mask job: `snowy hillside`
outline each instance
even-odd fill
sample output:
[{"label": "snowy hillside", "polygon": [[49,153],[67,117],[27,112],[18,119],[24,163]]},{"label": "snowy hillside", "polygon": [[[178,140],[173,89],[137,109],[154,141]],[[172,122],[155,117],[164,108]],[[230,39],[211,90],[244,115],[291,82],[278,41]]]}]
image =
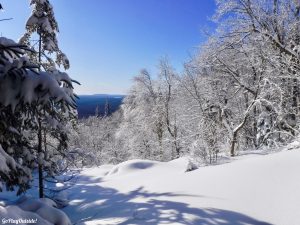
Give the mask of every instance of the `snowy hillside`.
[{"label": "snowy hillside", "polygon": [[299,212],[300,208],[300,149],[265,155],[246,155],[233,162],[215,166],[203,167],[190,172],[185,172],[187,165],[187,160],[183,158],[166,163],[155,162],[142,160],[133,160],[122,163],[116,166],[107,165],[83,170],[77,183],[73,188],[69,189],[70,206],[66,207],[64,210],[74,223],[79,224],[166,224],[232,224],[261,224],[294,225],[300,224]]},{"label": "snowy hillside", "polygon": [[[115,165],[105,165],[98,167],[83,169],[76,180],[75,185],[68,189],[64,193],[70,201],[69,205],[62,209],[70,218],[73,224],[86,224],[101,225],[124,224],[140,225],[147,224],[169,224],[196,225],[200,224],[213,225],[223,224],[232,225],[253,225],[257,224],[296,225],[300,224],[299,212],[300,208],[300,148],[270,154],[253,153],[237,157],[233,161],[219,165],[202,167],[190,172],[185,172],[189,166],[188,158],[182,158],[168,162],[158,162],[147,160],[131,160]],[[0,196],[2,203],[9,206],[0,207],[1,218],[10,218],[14,219],[25,218],[37,220],[38,224],[71,224],[63,213],[55,208],[53,201],[45,199],[37,200],[22,197],[18,201],[14,193],[2,192]],[[33,196],[38,191],[34,188],[28,191]]]}]

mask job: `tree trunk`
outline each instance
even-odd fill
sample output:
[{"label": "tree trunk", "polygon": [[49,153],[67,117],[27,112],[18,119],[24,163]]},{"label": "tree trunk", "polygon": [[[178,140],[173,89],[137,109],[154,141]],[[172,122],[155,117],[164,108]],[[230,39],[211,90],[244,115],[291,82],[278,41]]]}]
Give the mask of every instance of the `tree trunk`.
[{"label": "tree trunk", "polygon": [[39,124],[38,131],[38,166],[39,184],[39,197],[42,198],[44,197],[44,193],[43,178],[43,165],[40,159],[40,156],[42,152],[42,132],[41,121],[39,117],[38,124]]},{"label": "tree trunk", "polygon": [[[42,128],[40,114],[38,111],[38,117],[39,115],[38,122],[38,166],[39,184],[39,197],[42,198],[44,197],[44,193],[43,176],[43,165],[40,159],[40,156],[43,150],[42,149],[43,138],[42,135]],[[41,53],[42,43],[41,34],[39,31],[39,50],[38,54],[39,60],[39,71],[41,71]]]},{"label": "tree trunk", "polygon": [[244,126],[249,115],[249,113],[251,109],[254,104],[255,100],[254,100],[248,108],[246,113],[245,114],[245,115],[242,122],[233,130],[231,145],[230,150],[230,154],[232,157],[235,156],[235,146],[237,142],[237,139],[238,133],[243,127]]},{"label": "tree trunk", "polygon": [[233,158],[235,155],[235,146],[237,141],[237,137],[238,131],[234,131],[231,143],[230,152],[230,154]]},{"label": "tree trunk", "polygon": [[[293,112],[292,112],[294,116],[292,119],[294,123],[292,124],[296,124],[297,123],[296,119],[298,115],[298,98],[299,94],[298,81],[295,77],[293,80],[293,91],[292,96],[293,94],[292,100]],[[294,129],[291,129],[291,132],[293,136],[295,136],[295,132]]]},{"label": "tree trunk", "polygon": [[258,141],[256,137],[257,137],[258,130],[257,121],[256,116],[257,118],[257,110],[255,106],[253,112],[254,116],[253,129],[254,143],[255,149],[257,149],[259,145]]}]

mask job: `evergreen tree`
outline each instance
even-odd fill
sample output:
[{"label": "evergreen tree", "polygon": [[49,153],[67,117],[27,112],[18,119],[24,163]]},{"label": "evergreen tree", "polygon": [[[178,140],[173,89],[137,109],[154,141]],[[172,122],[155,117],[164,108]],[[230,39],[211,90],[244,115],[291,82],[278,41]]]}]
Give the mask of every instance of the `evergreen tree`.
[{"label": "evergreen tree", "polygon": [[14,186],[19,186],[18,194],[24,192],[30,185],[32,169],[35,168],[38,161],[38,156],[31,141],[30,133],[36,132],[38,126],[37,115],[40,109],[48,105],[55,104],[67,105],[70,107],[76,107],[75,103],[72,96],[70,96],[69,88],[60,86],[61,82],[72,83],[71,79],[67,75],[59,76],[44,72],[39,72],[35,69],[39,66],[32,64],[28,58],[24,56],[27,51],[32,51],[25,46],[6,38],[2,37],[0,39],[0,89],[1,93],[0,100],[0,167],[0,182],[5,185],[8,190],[13,190]]},{"label": "evergreen tree", "polygon": [[[25,33],[19,42],[26,45],[31,46],[34,51],[28,54],[29,58],[39,66],[39,72],[44,71],[50,73],[55,77],[61,77],[63,81],[58,84],[66,90],[71,98],[77,97],[72,90],[73,89],[72,82],[77,82],[73,80],[63,79],[69,76],[64,72],[59,71],[57,68],[62,66],[65,70],[70,68],[69,61],[65,54],[59,49],[57,38],[57,34],[59,31],[57,22],[55,18],[53,8],[48,0],[32,0],[31,3],[32,9],[32,13],[28,20],[27,20]],[[40,197],[44,197],[43,182],[45,176],[52,178],[61,171],[65,171],[66,168],[62,168],[57,165],[57,157],[66,157],[63,150],[66,150],[68,138],[66,129],[63,129],[67,123],[76,119],[77,115],[75,111],[66,104],[62,102],[49,102],[49,104],[45,105],[37,110],[37,144],[39,171],[39,191]],[[35,36],[39,37],[37,41],[32,40]],[[50,138],[52,143],[49,143]],[[57,126],[63,124],[63,126]]]}]

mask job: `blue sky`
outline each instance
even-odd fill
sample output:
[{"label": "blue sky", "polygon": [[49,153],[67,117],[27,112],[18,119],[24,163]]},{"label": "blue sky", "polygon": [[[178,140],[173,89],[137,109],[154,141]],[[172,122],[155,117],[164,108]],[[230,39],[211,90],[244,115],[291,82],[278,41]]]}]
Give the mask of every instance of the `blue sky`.
[{"label": "blue sky", "polygon": [[[76,93],[81,94],[108,93],[124,94],[129,89],[133,76],[137,75],[142,68],[147,68],[151,73],[156,74],[158,60],[166,55],[179,73],[182,69],[182,65],[202,42],[205,41],[205,37],[200,31],[204,29],[212,29],[214,25],[209,18],[213,15],[215,8],[214,0],[84,0],[51,0],[60,29],[59,38],[59,44],[63,52],[67,54],[71,63],[71,68],[68,73],[83,84],[76,88]],[[24,31],[25,23],[30,14],[29,0],[0,0],[5,10],[0,14],[0,18],[13,18],[13,20],[1,22],[0,27],[1,35],[17,40]]]}]

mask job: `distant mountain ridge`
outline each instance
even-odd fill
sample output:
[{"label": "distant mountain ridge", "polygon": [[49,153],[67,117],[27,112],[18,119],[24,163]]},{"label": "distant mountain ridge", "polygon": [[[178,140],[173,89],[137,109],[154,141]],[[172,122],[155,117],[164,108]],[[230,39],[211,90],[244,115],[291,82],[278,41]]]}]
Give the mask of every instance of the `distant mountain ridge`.
[{"label": "distant mountain ridge", "polygon": [[122,103],[125,96],[126,95],[110,94],[95,94],[93,95],[79,95],[79,99],[77,101],[78,109],[77,107],[79,119],[80,118],[87,118],[87,117],[96,115],[96,110],[102,117],[107,111],[108,115],[109,115],[114,112],[119,108]]}]

